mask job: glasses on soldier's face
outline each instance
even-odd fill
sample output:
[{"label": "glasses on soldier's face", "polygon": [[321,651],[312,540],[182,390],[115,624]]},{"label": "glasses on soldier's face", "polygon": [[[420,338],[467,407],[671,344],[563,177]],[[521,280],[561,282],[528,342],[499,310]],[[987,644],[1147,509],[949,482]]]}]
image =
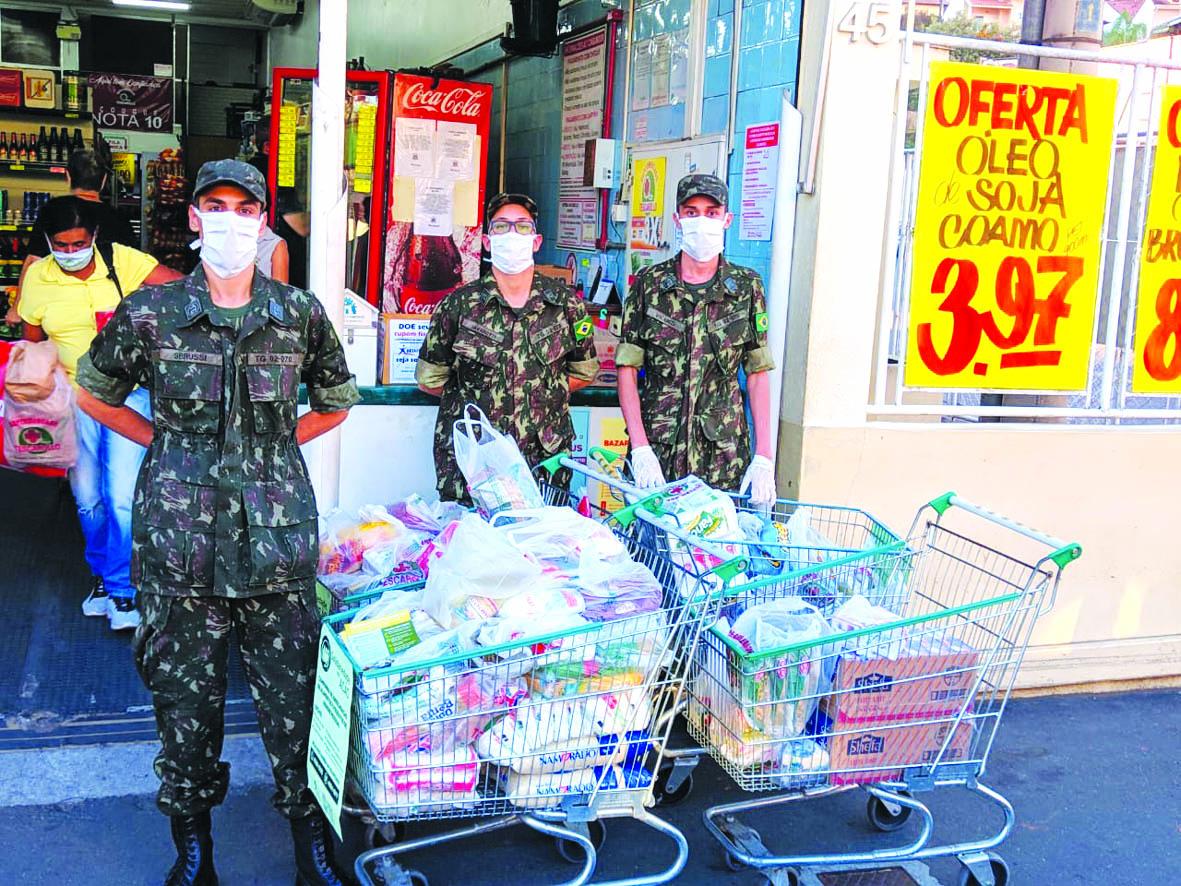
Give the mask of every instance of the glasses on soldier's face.
[{"label": "glasses on soldier's face", "polygon": [[489,235],[502,235],[514,231],[520,235],[531,236],[537,232],[534,223],[530,220],[516,220],[498,219],[490,222],[488,226],[488,231]]}]

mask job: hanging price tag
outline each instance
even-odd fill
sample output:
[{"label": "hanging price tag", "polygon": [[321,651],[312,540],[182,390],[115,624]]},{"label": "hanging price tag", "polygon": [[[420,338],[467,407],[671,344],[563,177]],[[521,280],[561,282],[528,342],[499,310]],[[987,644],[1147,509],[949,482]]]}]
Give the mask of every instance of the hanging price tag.
[{"label": "hanging price tag", "polygon": [[1140,263],[1132,386],[1135,393],[1181,394],[1181,86],[1166,86],[1162,92],[1161,113]]},{"label": "hanging price tag", "polygon": [[1103,78],[937,62],[931,68],[916,211],[905,384],[914,387],[1022,390],[1081,390],[1087,388],[1098,287],[1106,181],[1112,144],[1116,82]]}]

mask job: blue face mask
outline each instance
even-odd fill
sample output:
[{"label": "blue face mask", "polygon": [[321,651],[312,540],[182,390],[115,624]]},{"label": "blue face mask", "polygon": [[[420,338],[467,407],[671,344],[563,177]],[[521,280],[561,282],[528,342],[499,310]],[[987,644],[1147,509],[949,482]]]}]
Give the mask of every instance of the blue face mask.
[{"label": "blue face mask", "polygon": [[70,272],[82,270],[89,265],[93,257],[94,248],[93,244],[82,249],[72,252],[59,251],[52,248],[52,242],[50,242],[50,249],[55,261],[63,271]]}]

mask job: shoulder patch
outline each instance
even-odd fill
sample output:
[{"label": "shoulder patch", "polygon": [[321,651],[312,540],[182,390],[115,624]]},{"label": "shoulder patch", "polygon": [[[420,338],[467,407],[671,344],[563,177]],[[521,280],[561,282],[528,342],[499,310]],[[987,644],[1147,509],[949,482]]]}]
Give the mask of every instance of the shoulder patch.
[{"label": "shoulder patch", "polygon": [[190,295],[189,299],[184,310],[185,318],[190,321],[197,317],[202,311],[201,303],[196,296]]},{"label": "shoulder patch", "polygon": [[675,275],[667,274],[661,279],[659,286],[661,291],[668,291],[676,288],[678,282]]},{"label": "shoulder patch", "polygon": [[733,277],[728,275],[724,282],[724,288],[732,294],[736,293],[738,289],[738,283]]},{"label": "shoulder patch", "polygon": [[278,322],[283,323],[286,318],[286,312],[282,305],[277,299],[272,297],[269,301],[268,306],[268,312],[271,317]]},{"label": "shoulder patch", "polygon": [[758,312],[755,316],[755,327],[757,332],[766,332],[769,327],[768,312]]},{"label": "shoulder patch", "polygon": [[593,325],[588,316],[583,318],[573,325],[574,334],[577,341],[582,341],[589,337],[593,334]]}]

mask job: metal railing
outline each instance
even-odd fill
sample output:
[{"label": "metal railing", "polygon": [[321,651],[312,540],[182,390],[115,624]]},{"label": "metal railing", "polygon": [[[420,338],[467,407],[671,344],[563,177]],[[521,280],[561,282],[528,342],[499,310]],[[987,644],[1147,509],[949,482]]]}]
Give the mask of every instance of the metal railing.
[{"label": "metal railing", "polygon": [[[926,417],[934,421],[1007,420],[1081,424],[1181,424],[1181,397],[1132,393],[1131,387],[1136,298],[1140,255],[1163,86],[1181,82],[1181,63],[1066,49],[997,42],[904,30],[898,43],[898,87],[879,302],[879,322],[868,417],[879,420]],[[1103,65],[1100,75],[1118,79],[1117,116],[1109,167],[1097,306],[1087,391],[1048,394],[915,388],[904,385],[913,246],[918,184],[931,62],[944,55],[940,50],[975,50],[995,55],[1024,56]],[[917,90],[917,109],[910,129],[908,111]]]}]

